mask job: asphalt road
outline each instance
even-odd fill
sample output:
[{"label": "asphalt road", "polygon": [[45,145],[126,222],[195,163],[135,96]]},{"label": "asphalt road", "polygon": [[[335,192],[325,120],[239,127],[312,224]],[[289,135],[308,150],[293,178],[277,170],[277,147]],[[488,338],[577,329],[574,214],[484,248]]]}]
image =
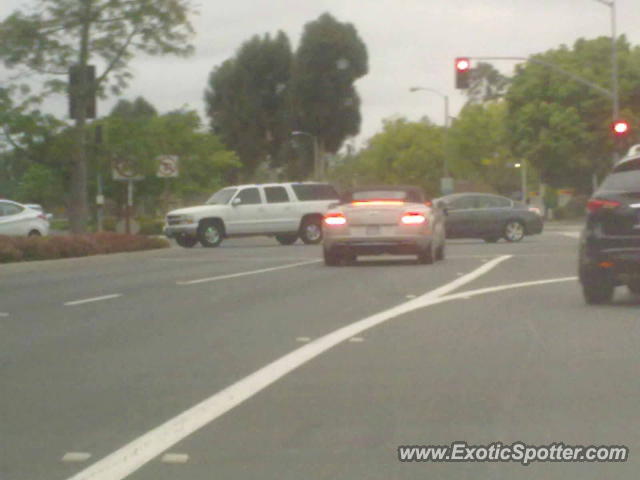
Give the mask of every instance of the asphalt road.
[{"label": "asphalt road", "polygon": [[[494,479],[638,478],[640,442],[640,375],[640,299],[620,289],[612,306],[586,307],[575,279],[576,230],[560,226],[518,244],[457,241],[449,242],[446,261],[430,266],[419,266],[411,259],[367,258],[353,266],[329,268],[320,263],[320,248],[301,245],[284,247],[267,238],[227,241],[218,249],[167,250],[0,267],[0,480],[147,479]],[[443,445],[460,439],[472,444],[522,441],[530,444],[627,445],[631,453],[627,463],[580,464],[400,463],[396,458],[398,445]]]}]

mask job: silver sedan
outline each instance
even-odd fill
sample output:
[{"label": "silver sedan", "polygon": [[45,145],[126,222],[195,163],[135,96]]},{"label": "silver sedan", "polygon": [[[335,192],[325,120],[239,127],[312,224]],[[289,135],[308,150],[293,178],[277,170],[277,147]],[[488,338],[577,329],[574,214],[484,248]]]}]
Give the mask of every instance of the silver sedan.
[{"label": "silver sedan", "polygon": [[354,189],[345,194],[341,203],[330,209],[325,215],[323,223],[323,249],[325,265],[333,266],[345,262],[354,262],[358,255],[377,255],[381,254],[416,255],[419,263],[427,265],[445,257],[445,239],[444,216],[440,210],[426,201],[421,190],[416,187],[381,186]]}]

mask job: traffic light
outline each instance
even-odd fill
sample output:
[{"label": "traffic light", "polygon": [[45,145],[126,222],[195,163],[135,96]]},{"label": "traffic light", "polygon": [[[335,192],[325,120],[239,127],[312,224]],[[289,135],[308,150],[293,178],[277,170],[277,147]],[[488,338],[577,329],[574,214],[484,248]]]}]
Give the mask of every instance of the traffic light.
[{"label": "traffic light", "polygon": [[[88,65],[83,68],[79,65],[72,65],[69,69],[69,86],[68,90],[69,98],[69,117],[76,120],[79,116],[79,103],[84,95],[85,113],[85,119],[96,118],[96,94],[95,90],[96,70],[95,65]],[[84,92],[79,89],[84,86]]]},{"label": "traffic light", "polygon": [[455,59],[456,86],[457,89],[464,89],[468,88],[470,83],[471,67],[471,63],[469,58],[463,57],[459,57]]},{"label": "traffic light", "polygon": [[611,128],[615,136],[619,138],[624,137],[629,133],[630,127],[628,122],[624,120],[616,120],[611,124]]}]

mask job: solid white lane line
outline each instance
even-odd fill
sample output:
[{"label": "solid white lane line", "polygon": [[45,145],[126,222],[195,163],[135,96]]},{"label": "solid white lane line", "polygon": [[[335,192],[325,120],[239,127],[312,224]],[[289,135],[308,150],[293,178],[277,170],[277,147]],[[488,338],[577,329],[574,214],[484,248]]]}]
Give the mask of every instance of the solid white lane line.
[{"label": "solid white lane line", "polygon": [[462,299],[470,299],[471,297],[513,289],[558,283],[573,281],[577,281],[578,277],[572,276],[574,277],[566,277],[551,279],[517,283],[479,289],[476,290],[466,291],[456,294],[444,296],[439,299],[442,302],[451,300]]},{"label": "solid white lane line", "polygon": [[447,294],[476,279],[512,256],[508,255],[492,260],[466,275],[414,299],[341,328],[300,347],[256,371],[134,440],[70,478],[70,480],[120,480],[126,477],[180,441],[224,414],[294,370],[335,346],[371,328],[404,314],[438,301],[439,297]]},{"label": "solid white lane line", "polygon": [[122,296],[122,294],[111,294],[107,295],[78,300],[66,302],[63,304],[66,306],[73,306],[100,301],[112,299],[117,298]]},{"label": "solid white lane line", "polygon": [[87,460],[91,457],[91,454],[86,452],[68,452],[62,457],[61,461],[67,463],[74,463],[83,462]]},{"label": "solid white lane line", "polygon": [[279,270],[288,269],[320,262],[322,260],[310,260],[312,261],[299,262],[273,267],[249,271],[217,276],[187,281],[178,281],[176,285],[191,285],[216,281],[230,279],[275,271]]},{"label": "solid white lane line", "polygon": [[167,453],[161,457],[161,462],[165,463],[174,464],[182,464],[186,463],[189,459],[189,455],[187,454],[171,453]]}]

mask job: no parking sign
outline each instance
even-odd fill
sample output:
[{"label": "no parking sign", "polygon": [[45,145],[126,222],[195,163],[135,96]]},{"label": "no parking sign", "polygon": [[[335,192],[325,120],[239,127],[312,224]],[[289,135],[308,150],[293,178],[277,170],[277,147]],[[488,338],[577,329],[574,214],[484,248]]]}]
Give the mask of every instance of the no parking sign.
[{"label": "no parking sign", "polygon": [[158,157],[158,167],[156,175],[160,178],[174,178],[179,176],[179,170],[178,166],[179,160],[177,156],[169,155]]}]

